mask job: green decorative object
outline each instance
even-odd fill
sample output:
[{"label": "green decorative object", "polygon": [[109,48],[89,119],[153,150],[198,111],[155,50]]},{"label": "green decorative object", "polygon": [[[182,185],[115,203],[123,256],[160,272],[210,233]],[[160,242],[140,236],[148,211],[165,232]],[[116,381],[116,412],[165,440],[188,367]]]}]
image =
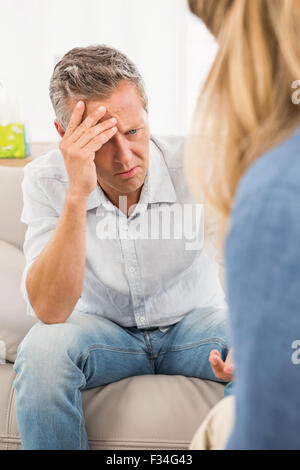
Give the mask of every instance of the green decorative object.
[{"label": "green decorative object", "polygon": [[27,126],[24,124],[24,120],[21,118],[19,106],[19,102],[17,93],[14,89],[9,90],[0,81],[0,158],[24,158],[31,154],[26,133]]},{"label": "green decorative object", "polygon": [[9,157],[18,158],[25,158],[28,154],[28,147],[26,143],[26,139],[24,123],[17,123],[13,123],[5,125],[0,125],[0,158],[11,158]]}]

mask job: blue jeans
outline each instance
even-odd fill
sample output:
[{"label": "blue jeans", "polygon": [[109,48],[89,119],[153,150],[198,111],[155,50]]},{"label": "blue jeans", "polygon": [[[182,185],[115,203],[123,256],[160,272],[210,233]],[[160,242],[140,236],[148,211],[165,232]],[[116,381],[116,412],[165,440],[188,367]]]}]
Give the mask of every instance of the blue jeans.
[{"label": "blue jeans", "polygon": [[32,327],[19,346],[14,368],[17,375],[15,379],[17,418],[23,449],[85,449],[89,449],[82,408],[81,391],[87,389],[108,384],[132,376],[152,374],[181,375],[222,382],[215,377],[208,360],[211,349],[218,349],[224,360],[229,350],[226,311],[207,308],[192,311],[165,332],[158,329],[148,330],[139,330],[133,327],[125,328],[107,319],[91,314],[75,312],[63,323],[50,325],[39,322]]}]

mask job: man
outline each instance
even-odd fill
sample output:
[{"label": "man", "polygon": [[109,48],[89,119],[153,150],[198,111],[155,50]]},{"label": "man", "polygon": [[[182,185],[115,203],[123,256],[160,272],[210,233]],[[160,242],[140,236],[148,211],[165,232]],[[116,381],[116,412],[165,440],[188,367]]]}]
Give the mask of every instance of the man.
[{"label": "man", "polygon": [[[148,122],[147,101],[142,79],[133,63],[122,53],[105,45],[71,49],[56,66],[51,80],[50,94],[56,115],[55,126],[61,137],[59,150],[43,156],[26,166],[23,184],[24,204],[22,221],[28,225],[24,247],[27,262],[22,281],[22,291],[27,301],[28,313],[41,320],[29,332],[20,345],[14,368],[16,372],[17,418],[24,449],[89,449],[82,411],[81,390],[107,384],[131,376],[146,374],[178,374],[211,380],[226,381],[222,376],[228,349],[224,296],[219,280],[216,263],[205,253],[199,223],[194,234],[190,227],[180,232],[179,227],[195,220],[190,209],[196,207],[184,182],[182,167],[182,139],[159,140],[150,135]],[[211,349],[222,373],[216,377],[209,363]]]}]

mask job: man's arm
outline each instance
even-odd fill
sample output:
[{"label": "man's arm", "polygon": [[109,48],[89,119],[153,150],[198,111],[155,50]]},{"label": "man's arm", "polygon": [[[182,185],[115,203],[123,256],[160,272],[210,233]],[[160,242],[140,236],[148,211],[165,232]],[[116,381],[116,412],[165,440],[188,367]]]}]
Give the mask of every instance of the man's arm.
[{"label": "man's arm", "polygon": [[26,287],[31,305],[38,318],[45,323],[62,323],[70,316],[81,294],[83,288],[86,253],[86,218],[87,204],[90,193],[97,187],[97,176],[94,162],[95,154],[115,133],[115,120],[107,120],[99,124],[95,125],[105,113],[105,108],[96,111],[81,122],[84,109],[83,101],[80,105],[75,107],[67,130],[60,144],[60,149],[63,155],[69,178],[69,188],[63,209],[51,238],[28,270],[26,281]]},{"label": "man's arm", "polygon": [[60,323],[65,321],[72,312],[76,303],[80,296],[83,287],[85,260],[85,247],[86,245],[85,238],[87,200],[71,194],[68,194],[60,217],[56,228],[52,237],[28,271],[26,279],[26,287],[31,304],[38,318],[45,323]]}]

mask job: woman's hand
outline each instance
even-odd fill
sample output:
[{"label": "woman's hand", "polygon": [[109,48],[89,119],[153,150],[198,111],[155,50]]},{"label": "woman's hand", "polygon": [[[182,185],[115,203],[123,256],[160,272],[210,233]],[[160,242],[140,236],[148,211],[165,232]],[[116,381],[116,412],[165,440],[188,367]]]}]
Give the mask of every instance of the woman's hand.
[{"label": "woman's hand", "polygon": [[234,368],[232,356],[232,350],[230,350],[224,362],[222,359],[218,350],[212,350],[209,357],[209,361],[216,377],[227,382],[231,382],[233,380]]}]

